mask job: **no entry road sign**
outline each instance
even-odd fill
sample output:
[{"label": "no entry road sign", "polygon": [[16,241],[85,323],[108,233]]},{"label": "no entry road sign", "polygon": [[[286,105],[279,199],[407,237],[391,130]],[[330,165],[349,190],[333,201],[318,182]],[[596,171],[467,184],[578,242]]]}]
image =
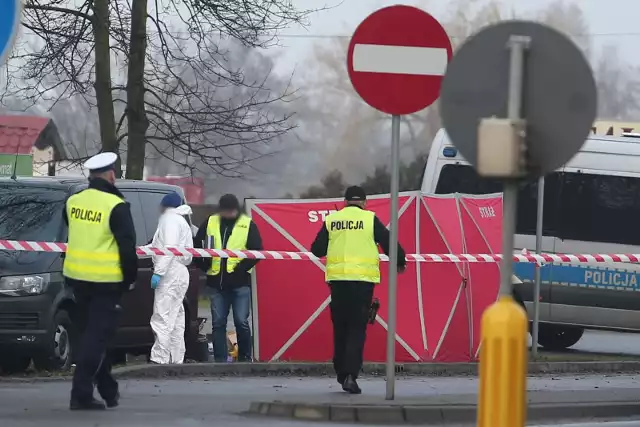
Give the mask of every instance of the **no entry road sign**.
[{"label": "no entry road sign", "polygon": [[369,16],[358,26],[351,39],[348,51],[347,62],[349,76],[356,91],[369,105],[385,113],[396,115],[412,114],[429,106],[439,97],[441,83],[448,63],[452,55],[452,47],[446,32],[437,20],[423,10],[411,6],[397,5],[380,9]]},{"label": "no entry road sign", "polygon": [[439,96],[441,84],[452,52],[451,43],[445,31],[435,18],[418,8],[402,5],[397,5],[381,9],[371,14],[358,26],[351,39],[347,55],[347,66],[350,79],[357,93],[372,107],[392,116],[391,129],[391,171],[390,188],[391,200],[389,261],[392,267],[387,274],[389,282],[386,377],[386,399],[393,400],[395,391],[395,337],[397,281],[397,271],[393,266],[397,265],[399,164],[400,116],[415,113],[431,105]]},{"label": "no entry road sign", "polygon": [[19,27],[22,8],[22,4],[21,0],[2,0],[0,3],[0,65],[4,63],[13,46],[15,39],[15,37]]}]

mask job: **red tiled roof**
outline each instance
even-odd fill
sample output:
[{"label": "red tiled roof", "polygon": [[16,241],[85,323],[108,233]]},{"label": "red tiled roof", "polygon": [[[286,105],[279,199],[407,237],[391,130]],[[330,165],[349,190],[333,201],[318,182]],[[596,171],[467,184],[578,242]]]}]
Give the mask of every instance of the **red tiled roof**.
[{"label": "red tiled roof", "polygon": [[12,115],[10,116],[0,116],[0,153],[5,154],[30,154],[32,149],[38,140],[41,134],[51,120],[45,117]]}]

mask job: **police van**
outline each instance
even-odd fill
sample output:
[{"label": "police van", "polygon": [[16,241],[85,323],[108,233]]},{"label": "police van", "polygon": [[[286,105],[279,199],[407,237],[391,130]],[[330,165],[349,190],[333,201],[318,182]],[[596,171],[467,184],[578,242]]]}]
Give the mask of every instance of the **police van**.
[{"label": "police van", "polygon": [[[640,253],[640,134],[627,134],[619,137],[590,136],[581,149],[566,165],[545,177],[542,251],[550,253]],[[561,349],[570,347],[579,341],[585,329],[596,329],[633,332],[640,331],[640,265],[628,263],[595,263],[591,264],[564,264],[544,265],[541,271],[540,322],[539,344],[550,349]],[[439,130],[432,144],[422,183],[422,191],[439,194],[455,193],[478,194],[498,193],[502,191],[502,184],[496,180],[481,178],[452,144],[444,130]],[[519,191],[515,245],[518,249],[535,250],[538,179],[532,179],[521,184]],[[533,315],[533,298],[534,264],[516,263],[514,267],[514,296],[526,306],[530,319]]]}]

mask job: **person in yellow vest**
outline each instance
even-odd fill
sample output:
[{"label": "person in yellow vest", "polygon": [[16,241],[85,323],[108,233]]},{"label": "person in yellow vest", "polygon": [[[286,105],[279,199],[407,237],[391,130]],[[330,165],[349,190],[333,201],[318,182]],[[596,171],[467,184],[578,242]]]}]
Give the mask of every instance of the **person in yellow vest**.
[{"label": "person in yellow vest", "polygon": [[[228,361],[227,336],[227,319],[232,308],[238,344],[238,360],[244,362],[252,362],[252,336],[249,321],[251,306],[251,273],[259,260],[229,258],[195,258],[194,262],[207,273],[207,285],[210,290],[212,318],[214,358],[216,362],[224,362]],[[242,250],[262,250],[262,240],[257,226],[249,217],[242,213],[238,199],[233,194],[226,194],[220,198],[218,207],[219,213],[211,216],[201,225],[194,240],[194,246],[202,248]]]},{"label": "person in yellow vest", "polygon": [[[347,189],[345,195],[345,208],[327,216],[311,247],[311,252],[318,257],[326,257],[326,280],[330,287],[331,293],[330,311],[333,326],[334,344],[334,353],[333,362],[338,381],[346,392],[353,394],[362,393],[357,381],[363,362],[363,354],[366,337],[366,329],[374,292],[374,286],[380,282],[379,256],[378,244],[388,256],[390,245],[390,232],[372,211],[365,210],[366,200],[366,193],[361,187],[353,186]],[[398,271],[403,272],[406,265],[405,252],[398,243]]]},{"label": "person in yellow vest", "polygon": [[[116,333],[120,298],[136,279],[138,267],[136,249],[136,236],[129,206],[120,192],[115,186],[115,165],[117,158],[116,153],[102,153],[89,159],[84,165],[90,172],[88,188],[71,196],[67,200],[63,217],[68,226],[68,244],[63,263],[63,274],[67,284],[73,289],[77,309],[74,322],[78,329],[79,345],[79,354],[75,355],[76,367],[73,377],[70,404],[70,410],[99,410],[118,406],[120,396],[117,383],[111,374],[111,362],[108,348]],[[94,383],[104,403],[93,397]]]}]

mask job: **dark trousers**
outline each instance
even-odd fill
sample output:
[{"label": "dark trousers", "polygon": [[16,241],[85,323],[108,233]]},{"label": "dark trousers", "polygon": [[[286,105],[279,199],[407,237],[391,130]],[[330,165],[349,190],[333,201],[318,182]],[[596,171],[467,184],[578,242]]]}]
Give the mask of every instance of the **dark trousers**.
[{"label": "dark trousers", "polygon": [[251,308],[251,288],[247,286],[222,289],[211,289],[211,301],[214,356],[215,362],[226,362],[228,357],[227,338],[227,323],[230,310],[233,309],[233,318],[236,331],[238,346],[238,360],[242,362],[252,362],[252,331],[249,323],[249,319]]},{"label": "dark trousers", "polygon": [[335,281],[330,283],[331,291],[331,298],[330,309],[333,326],[334,342],[334,368],[340,382],[343,382],[347,375],[351,375],[356,379],[361,370],[363,362],[363,355],[369,311],[371,306],[375,284],[363,282]]},{"label": "dark trousers", "polygon": [[78,334],[80,338],[79,349],[72,385],[71,398],[83,402],[91,400],[95,383],[101,397],[106,400],[115,398],[118,392],[118,384],[111,374],[112,364],[109,348],[115,337],[118,321],[118,304],[120,300],[120,293],[105,293],[97,294],[88,289],[77,289],[75,293],[78,310],[77,315]]}]

